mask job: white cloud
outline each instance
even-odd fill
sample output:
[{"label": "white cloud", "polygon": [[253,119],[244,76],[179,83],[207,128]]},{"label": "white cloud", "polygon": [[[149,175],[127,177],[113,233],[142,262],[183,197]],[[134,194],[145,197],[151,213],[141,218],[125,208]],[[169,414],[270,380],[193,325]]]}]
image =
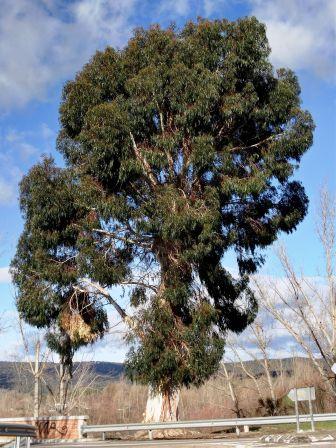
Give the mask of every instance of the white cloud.
[{"label": "white cloud", "polygon": [[[220,9],[222,10],[226,7],[229,2],[229,0],[203,0],[203,8],[205,17],[207,17],[211,15]],[[223,16],[225,16],[225,13],[223,13]]]},{"label": "white cloud", "polygon": [[[27,104],[30,100],[47,98],[48,89],[58,82],[72,77],[97,49],[109,44],[122,47],[130,35],[136,18],[134,14],[141,5],[140,0],[75,0],[71,2],[64,0],[2,0],[0,20],[0,108],[5,111],[11,108]],[[335,68],[334,58],[335,46],[335,20],[336,4],[335,0],[248,0],[251,7],[251,12],[267,24],[269,40],[273,49],[273,62],[278,66],[283,65],[298,69],[312,70],[321,77],[328,78]],[[162,0],[155,9],[156,20],[160,20],[163,15],[186,17],[194,12],[195,4],[189,0]],[[239,0],[203,0],[201,4],[206,17],[225,5]]]},{"label": "white cloud", "polygon": [[42,123],[41,126],[41,134],[43,139],[48,141],[56,138],[56,132],[52,129],[45,123]]},{"label": "white cloud", "polygon": [[[35,135],[31,132],[29,133],[25,132],[21,132],[15,129],[10,129],[6,134],[4,139],[8,146],[7,151],[8,151],[15,155],[15,160],[18,157],[24,161],[30,159],[31,157],[36,158],[39,152],[38,148],[33,145],[26,140]],[[40,132],[44,138],[45,131],[42,127]]]},{"label": "white cloud", "polygon": [[180,1],[172,0],[165,0],[160,3],[159,8],[159,14],[166,12],[172,13],[172,14],[180,16],[186,16],[190,10],[191,5],[190,4],[189,0],[178,0]]},{"label": "white cloud", "polygon": [[319,77],[335,81],[336,31],[336,0],[330,0],[255,0],[250,0],[252,8],[251,13],[267,24],[267,34],[272,50],[271,58],[275,66],[283,66],[298,70],[305,70],[312,71]]},{"label": "white cloud", "polygon": [[9,267],[0,267],[0,283],[11,283],[11,277],[9,271]]},{"label": "white cloud", "polygon": [[215,4],[214,0],[204,0],[203,3],[203,7],[205,15],[206,16],[208,16],[212,14],[214,10],[215,6]]},{"label": "white cloud", "polygon": [[1,5],[0,28],[0,104],[3,109],[24,105],[32,99],[40,99],[44,97],[49,86],[58,81],[73,75],[98,47],[104,46],[109,43],[116,46],[122,46],[130,32],[129,16],[133,10],[135,0],[78,0],[74,2],[60,1],[54,3],[49,1],[39,2],[35,0],[3,0]]},{"label": "white cloud", "polygon": [[0,130],[0,205],[8,204],[12,204],[16,202],[18,195],[18,184],[23,175],[32,164],[37,162],[42,154],[49,154],[54,146],[54,142],[56,137],[56,132],[44,123],[40,123],[33,129],[23,131],[13,128]]},{"label": "white cloud", "polygon": [[4,178],[0,177],[0,205],[8,204],[12,203],[15,199],[16,195],[15,187],[11,181],[6,181]]}]

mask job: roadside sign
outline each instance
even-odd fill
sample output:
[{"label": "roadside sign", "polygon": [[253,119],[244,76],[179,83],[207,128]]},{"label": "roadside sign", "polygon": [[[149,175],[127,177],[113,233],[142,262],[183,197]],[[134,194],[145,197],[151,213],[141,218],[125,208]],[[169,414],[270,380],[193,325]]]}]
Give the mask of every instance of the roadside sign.
[{"label": "roadside sign", "polygon": [[293,401],[295,402],[295,408],[297,427],[297,432],[300,432],[300,424],[298,404],[299,401],[309,401],[309,408],[311,419],[311,430],[315,432],[315,426],[314,419],[312,401],[316,400],[315,393],[315,387],[307,387],[305,388],[295,388],[290,390],[287,396]]},{"label": "roadside sign", "polygon": [[[307,401],[311,400],[313,401],[316,399],[315,394],[315,388],[313,387],[305,387],[307,388],[303,388],[291,389],[289,393],[288,392],[288,397],[293,401],[303,401]],[[296,395],[297,393],[297,397],[296,399]]]},{"label": "roadside sign", "polygon": [[336,363],[334,363],[331,367],[332,372],[335,374],[336,374]]}]

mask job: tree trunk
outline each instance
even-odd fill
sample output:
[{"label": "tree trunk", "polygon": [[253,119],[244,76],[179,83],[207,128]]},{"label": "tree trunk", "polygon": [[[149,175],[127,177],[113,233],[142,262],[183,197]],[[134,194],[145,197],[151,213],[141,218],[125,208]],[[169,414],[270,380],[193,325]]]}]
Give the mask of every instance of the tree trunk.
[{"label": "tree trunk", "polygon": [[63,412],[65,404],[65,399],[64,394],[65,390],[64,372],[64,365],[62,361],[61,360],[59,367],[59,377],[60,375],[59,384],[59,410],[60,414],[63,414]]},{"label": "tree trunk", "polygon": [[68,366],[64,363],[63,359],[61,359],[60,364],[60,369],[59,373],[60,377],[59,388],[59,410],[60,414],[64,415],[66,414],[67,400],[68,390],[70,378],[69,370]]},{"label": "tree trunk", "polygon": [[39,416],[39,411],[40,379],[39,363],[40,349],[40,343],[39,339],[36,343],[35,352],[34,376],[34,403],[33,416],[36,420]]},{"label": "tree trunk", "polygon": [[[238,399],[233,385],[230,377],[228,373],[224,362],[222,365],[228,385],[230,394],[234,407],[234,411],[236,414],[236,418],[240,418],[244,417],[240,408]],[[236,432],[239,433],[238,427],[236,427]]]},{"label": "tree trunk", "polygon": [[177,391],[171,394],[154,394],[150,387],[149,389],[144,419],[144,423],[163,422],[169,422],[178,420],[178,407],[180,395],[180,391]]}]

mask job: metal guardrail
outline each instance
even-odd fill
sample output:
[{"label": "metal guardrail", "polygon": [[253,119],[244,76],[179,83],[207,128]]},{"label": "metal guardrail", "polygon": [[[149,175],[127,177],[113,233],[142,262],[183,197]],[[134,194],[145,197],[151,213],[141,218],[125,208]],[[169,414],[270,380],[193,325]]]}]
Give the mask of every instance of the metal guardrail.
[{"label": "metal guardrail", "polygon": [[[31,438],[36,437],[36,427],[32,425],[24,424],[7,423],[5,424],[0,424],[0,437],[15,437],[14,445],[12,445],[15,448],[27,447],[28,448],[30,447]],[[24,443],[22,446],[22,442]]]},{"label": "metal guardrail", "polygon": [[[81,430],[83,435],[90,433],[102,433],[104,440],[105,438],[105,433],[112,432],[137,431],[148,431],[150,440],[152,437],[152,431],[157,430],[179,429],[198,428],[206,428],[231,427],[235,428],[244,427],[244,431],[248,431],[250,426],[257,426],[296,423],[296,415],[291,415],[289,416],[257,417],[247,418],[222,419],[210,420],[177,421],[177,422],[142,423],[133,423],[106,425],[88,425],[82,426]],[[328,414],[314,414],[314,422],[329,421],[336,421],[336,413],[330,413]],[[307,415],[300,415],[300,422],[311,422],[311,414]]]}]

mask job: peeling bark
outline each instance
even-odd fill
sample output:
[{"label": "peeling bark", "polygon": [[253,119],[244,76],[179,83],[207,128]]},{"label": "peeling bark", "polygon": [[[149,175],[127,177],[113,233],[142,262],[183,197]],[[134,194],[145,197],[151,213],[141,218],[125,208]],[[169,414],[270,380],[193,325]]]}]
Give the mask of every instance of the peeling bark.
[{"label": "peeling bark", "polygon": [[180,395],[180,391],[177,391],[171,394],[165,393],[167,394],[156,394],[149,388],[148,396],[144,418],[145,423],[178,421],[178,408]]}]

